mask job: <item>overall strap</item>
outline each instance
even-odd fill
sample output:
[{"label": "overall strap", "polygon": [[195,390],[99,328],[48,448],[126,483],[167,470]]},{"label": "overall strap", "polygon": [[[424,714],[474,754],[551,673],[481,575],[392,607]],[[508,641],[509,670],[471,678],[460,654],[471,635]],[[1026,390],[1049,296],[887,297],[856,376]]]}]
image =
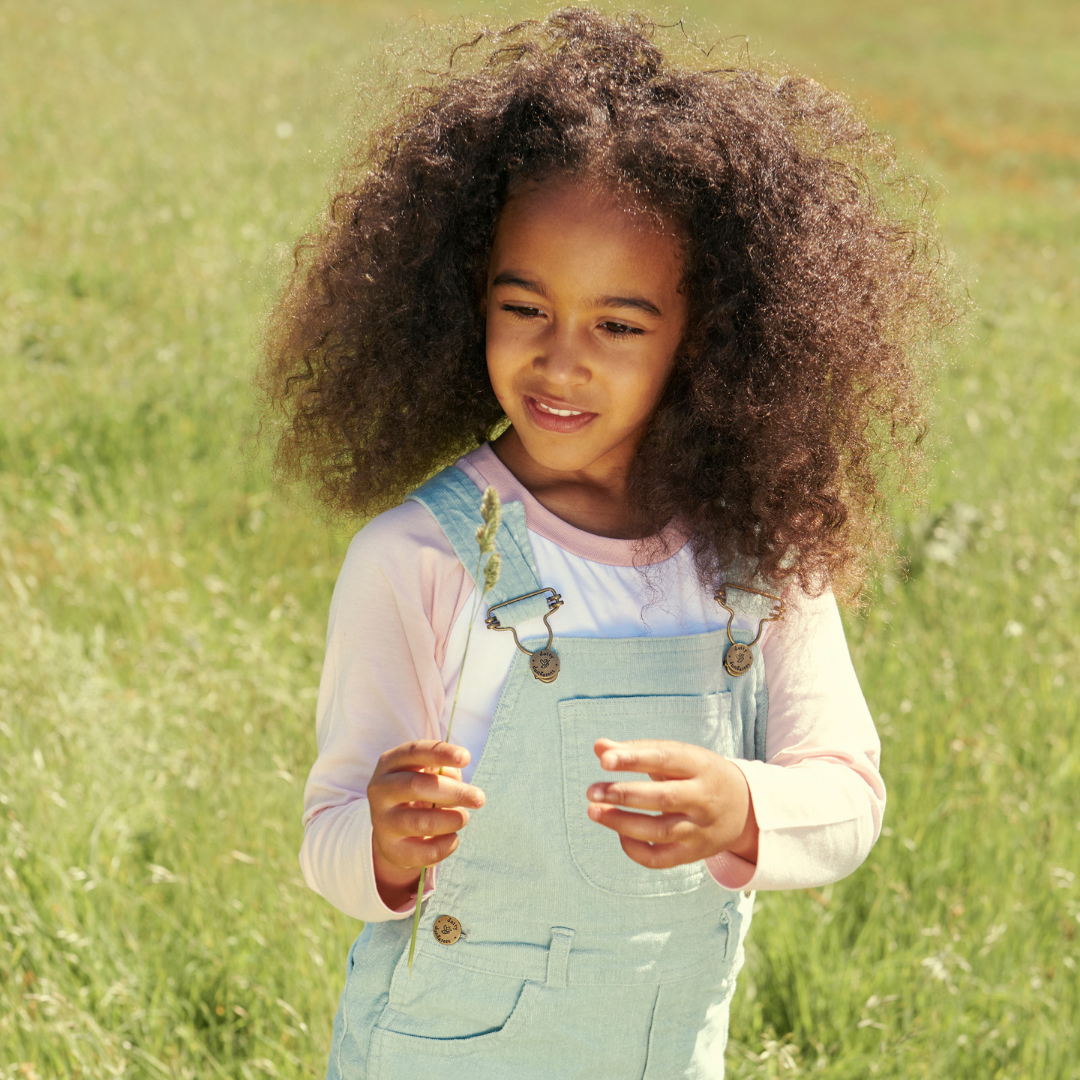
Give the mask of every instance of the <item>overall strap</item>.
[{"label": "overall strap", "polygon": [[[752,628],[755,621],[770,613],[777,595],[782,595],[782,590],[770,581],[757,575],[751,563],[746,560],[734,560],[722,576],[731,587],[727,592],[728,606],[749,620]],[[747,759],[765,761],[769,704],[768,686],[759,645],[753,645],[754,661],[753,668],[754,730],[745,732],[743,750]],[[755,633],[753,629],[749,633],[739,632],[739,640],[745,637],[748,643]],[[760,590],[761,595],[743,591],[740,585],[749,585],[751,590]]]},{"label": "overall strap", "polygon": [[[435,518],[470,577],[475,575],[480,554],[476,539],[476,529],[484,523],[480,515],[481,493],[470,478],[456,466],[448,466],[406,497],[424,506]],[[502,524],[496,537],[496,547],[502,558],[500,578],[486,598],[489,607],[542,589],[528,536],[524,503],[515,501],[502,503]],[[500,610],[499,619],[504,626],[516,625],[548,612],[548,602],[543,594],[518,602]]]}]

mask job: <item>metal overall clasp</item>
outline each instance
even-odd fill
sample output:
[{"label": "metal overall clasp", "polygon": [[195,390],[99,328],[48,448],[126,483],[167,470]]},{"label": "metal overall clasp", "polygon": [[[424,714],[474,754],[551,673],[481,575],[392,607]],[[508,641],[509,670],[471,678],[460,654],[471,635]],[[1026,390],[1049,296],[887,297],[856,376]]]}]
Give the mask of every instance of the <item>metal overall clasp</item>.
[{"label": "metal overall clasp", "polygon": [[[530,668],[535,678],[546,683],[554,682],[560,672],[560,658],[551,648],[553,637],[553,631],[548,618],[564,604],[561,595],[551,588],[543,588],[533,592],[504,601],[489,608],[485,623],[488,629],[511,632],[518,649],[530,657]],[[502,626],[494,613],[500,608],[538,595],[546,595],[548,610],[542,618],[548,631],[548,643],[541,649],[531,652],[521,645],[514,626]]]},{"label": "metal overall clasp", "polygon": [[[714,596],[719,605],[729,612],[729,617],[726,630],[730,645],[724,660],[725,669],[731,675],[736,677],[746,673],[751,668],[753,661],[752,647],[761,639],[764,622],[783,620],[785,611],[782,597],[771,594],[736,583],[723,582]],[[755,638],[749,644],[736,642],[731,633],[731,628],[736,611],[727,603],[727,589],[734,589],[775,601],[778,606],[769,614],[760,619]]]}]

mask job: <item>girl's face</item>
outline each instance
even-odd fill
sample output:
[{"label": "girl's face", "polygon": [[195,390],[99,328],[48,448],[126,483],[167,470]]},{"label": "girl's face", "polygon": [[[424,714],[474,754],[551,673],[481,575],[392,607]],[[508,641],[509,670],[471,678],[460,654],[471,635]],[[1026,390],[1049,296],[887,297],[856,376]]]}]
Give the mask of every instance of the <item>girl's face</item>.
[{"label": "girl's face", "polygon": [[498,221],[490,261],[486,301],[486,353],[490,382],[514,429],[508,435],[542,472],[596,477],[626,470],[669,378],[685,324],[686,302],[679,290],[682,267],[681,247],[672,232],[663,230],[652,217],[564,178],[556,178],[533,184],[507,202]]}]

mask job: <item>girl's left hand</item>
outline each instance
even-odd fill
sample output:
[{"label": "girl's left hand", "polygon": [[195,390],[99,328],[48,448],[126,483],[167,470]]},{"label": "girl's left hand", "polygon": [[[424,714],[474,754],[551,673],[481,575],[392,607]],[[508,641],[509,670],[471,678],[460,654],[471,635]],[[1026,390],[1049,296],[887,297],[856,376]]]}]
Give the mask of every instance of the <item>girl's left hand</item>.
[{"label": "girl's left hand", "polygon": [[[592,784],[587,791],[589,818],[619,833],[622,849],[634,861],[649,868],[666,868],[703,859],[728,850],[752,863],[757,863],[758,827],[749,789],[742,771],[727,758],[698,746],[667,740],[637,740],[620,742],[599,738],[593,746],[604,770],[649,773],[651,781],[620,781]],[[618,807],[628,807],[632,811],[655,811],[651,814],[629,812]]]}]

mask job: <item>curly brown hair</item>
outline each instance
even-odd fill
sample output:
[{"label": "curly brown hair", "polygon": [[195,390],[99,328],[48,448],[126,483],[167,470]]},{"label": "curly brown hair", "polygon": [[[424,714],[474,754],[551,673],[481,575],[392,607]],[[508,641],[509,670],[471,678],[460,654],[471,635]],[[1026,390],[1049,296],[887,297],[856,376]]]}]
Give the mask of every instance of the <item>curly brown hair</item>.
[{"label": "curly brown hair", "polygon": [[[365,141],[349,162],[321,229],[298,242],[293,275],[270,319],[260,383],[270,407],[284,416],[274,463],[282,479],[308,478],[331,510],[372,514],[394,505],[432,472],[497,433],[505,418],[487,379],[482,306],[492,235],[502,207],[519,181],[553,174],[598,177],[675,223],[684,241],[688,324],[669,383],[632,464],[627,490],[643,536],[678,518],[687,525],[703,583],[736,560],[749,561],[764,578],[817,591],[825,582],[854,593],[871,558],[888,548],[881,479],[897,461],[901,485],[917,471],[925,384],[917,361],[934,330],[955,315],[921,190],[898,173],[890,140],[873,133],[843,97],[810,80],[737,64],[722,66],[690,47],[674,67],[655,44],[660,27],[640,15],[611,16],[572,7],[498,31],[481,31],[453,51],[449,70],[409,90],[396,119]],[[678,47],[682,24],[667,30]]]}]

